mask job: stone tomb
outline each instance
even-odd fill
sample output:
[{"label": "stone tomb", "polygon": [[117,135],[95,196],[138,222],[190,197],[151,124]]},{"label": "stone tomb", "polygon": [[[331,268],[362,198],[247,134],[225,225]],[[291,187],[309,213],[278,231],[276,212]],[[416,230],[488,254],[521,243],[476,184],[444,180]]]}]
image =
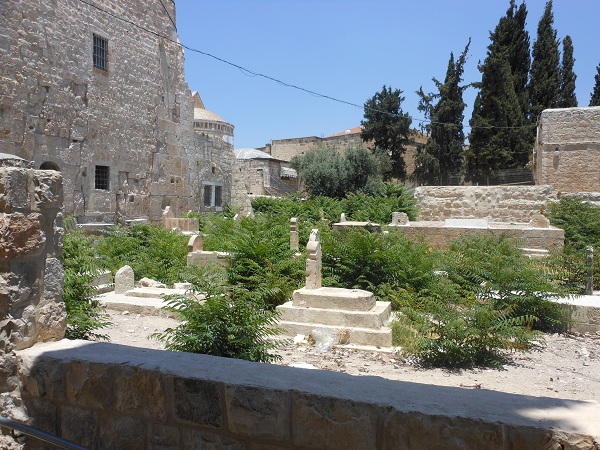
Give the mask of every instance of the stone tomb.
[{"label": "stone tomb", "polygon": [[175,229],[180,231],[185,234],[194,234],[198,232],[199,228],[199,218],[177,218],[169,205],[164,210],[162,214],[162,224],[164,228],[171,229]]},{"label": "stone tomb", "polygon": [[312,230],[307,247],[307,269],[306,286],[293,292],[293,300],[277,307],[281,315],[280,327],[289,335],[303,334],[308,335],[315,330],[333,336],[333,343],[375,347],[392,347],[392,333],[389,325],[391,306],[389,302],[376,301],[373,293],[364,290],[327,287],[321,287],[321,248],[318,230]]},{"label": "stone tomb", "polygon": [[217,263],[227,267],[230,263],[232,256],[229,252],[205,251],[203,249],[203,240],[201,235],[196,234],[191,236],[188,242],[188,247],[187,264],[202,267],[210,263]]}]

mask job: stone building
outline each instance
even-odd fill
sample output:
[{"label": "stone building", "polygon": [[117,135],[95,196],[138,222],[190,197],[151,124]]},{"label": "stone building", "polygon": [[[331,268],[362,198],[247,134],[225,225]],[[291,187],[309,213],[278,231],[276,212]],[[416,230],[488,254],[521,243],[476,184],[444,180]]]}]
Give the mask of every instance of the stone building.
[{"label": "stone building", "polygon": [[296,171],[290,167],[288,162],[276,158],[260,150],[249,148],[235,149],[237,161],[237,167],[236,176],[238,176],[243,180],[246,192],[251,195],[270,195],[277,196],[297,192],[299,188],[299,184]]},{"label": "stone building", "polygon": [[552,109],[543,111],[540,118],[538,127],[535,160],[535,180],[537,185],[550,185],[555,190],[561,193],[600,192],[600,107],[584,107],[580,108]]},{"label": "stone building", "polygon": [[148,0],[95,0],[93,5],[82,2],[48,2],[41,0],[4,1],[0,13],[0,153],[12,154],[33,161],[36,168],[59,170],[64,178],[64,206],[66,215],[76,215],[80,222],[110,222],[142,217],[158,222],[166,205],[177,215],[190,209],[219,208],[217,204],[231,201],[231,171],[235,160],[232,147],[233,126],[222,123],[209,136],[196,133],[194,100],[184,77],[184,57],[175,29],[175,3],[171,0],[154,1]]}]

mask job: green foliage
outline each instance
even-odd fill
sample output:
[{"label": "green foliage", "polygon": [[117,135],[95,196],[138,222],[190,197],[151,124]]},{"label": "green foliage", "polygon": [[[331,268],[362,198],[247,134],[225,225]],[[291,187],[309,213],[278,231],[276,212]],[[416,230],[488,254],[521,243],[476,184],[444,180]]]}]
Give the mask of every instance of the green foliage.
[{"label": "green foliage", "polygon": [[462,169],[465,137],[463,130],[464,109],[463,92],[468,86],[460,86],[464,70],[464,66],[470,44],[470,39],[456,63],[451,52],[445,79],[443,83],[433,78],[439,93],[426,95],[421,88],[417,93],[420,97],[419,110],[425,113],[425,118],[431,121],[426,127],[430,136],[424,148],[418,148],[415,157],[415,169],[412,176],[418,184],[441,185],[449,184],[449,175],[458,175]]},{"label": "green foliage", "polygon": [[[550,204],[546,213],[552,225],[565,230],[565,244],[564,251],[553,255],[554,270],[563,281],[565,286],[573,288],[579,293],[583,292],[586,282],[587,275],[586,248],[591,245],[597,254],[594,258],[594,274],[600,274],[600,259],[596,256],[600,249],[600,209],[576,198],[563,197],[559,202]],[[600,289],[600,277],[596,276],[594,282],[594,289]]]},{"label": "green foliage", "polygon": [[342,198],[349,193],[372,190],[380,182],[381,178],[379,171],[380,163],[369,151],[363,148],[346,148],[343,153],[339,153],[337,149],[325,147],[317,147],[308,151],[303,155],[298,155],[292,158],[291,164],[298,172],[300,178],[307,192],[312,196],[324,196],[336,198]]},{"label": "green foliage", "polygon": [[258,362],[273,362],[281,357],[269,352],[279,346],[272,338],[281,332],[275,327],[279,314],[265,307],[259,294],[241,287],[229,284],[223,270],[215,267],[206,269],[196,278],[195,291],[205,296],[205,301],[201,302],[195,299],[184,296],[173,296],[167,300],[168,309],[180,315],[183,320],[177,327],[167,329],[161,333],[156,333],[151,336],[165,343],[165,347],[170,350],[207,354],[217,356],[235,358]]},{"label": "green foliage", "polygon": [[560,87],[561,81],[559,61],[560,57],[559,52],[559,42],[557,38],[557,33],[554,27],[554,18],[552,8],[552,0],[548,0],[544,12],[538,24],[536,41],[534,42],[532,52],[532,61],[529,86],[530,108],[531,120],[535,121],[540,113],[545,109],[557,107],[560,99]]},{"label": "green foliage", "polygon": [[121,227],[107,234],[98,244],[98,251],[102,256],[108,268],[114,272],[124,265],[131,266],[135,274],[136,278],[147,277],[169,284],[180,281],[181,273],[185,270],[187,263],[187,237],[176,231],[169,230],[152,224],[142,224],[129,227]]},{"label": "green foliage", "polygon": [[390,155],[392,167],[391,175],[402,180],[406,179],[406,168],[403,156],[406,150],[405,146],[411,142],[410,136],[412,119],[409,114],[402,111],[401,105],[404,100],[401,90],[389,88],[384,85],[381,91],[376,93],[373,97],[364,103],[364,118],[361,122],[363,129],[360,136],[364,142],[373,141],[378,152],[384,152]]},{"label": "green foliage", "polygon": [[62,296],[66,306],[67,316],[67,329],[64,337],[71,339],[97,339],[108,340],[107,336],[96,331],[109,325],[108,317],[103,311],[98,301],[94,297],[97,293],[97,289],[92,284],[94,277],[100,272],[101,268],[99,261],[95,256],[94,245],[94,238],[79,231],[70,231],[65,234],[63,248],[64,274],[64,287]]},{"label": "green foliage", "polygon": [[578,104],[575,92],[575,86],[576,76],[573,70],[575,60],[573,56],[573,45],[571,37],[567,35],[563,41],[563,45],[562,62],[560,68],[560,85],[558,105],[557,106],[561,108],[573,107],[577,107]]},{"label": "green foliage", "polygon": [[589,106],[600,106],[600,63],[597,67],[597,72],[594,77],[595,81],[594,87],[592,92],[591,95]]}]

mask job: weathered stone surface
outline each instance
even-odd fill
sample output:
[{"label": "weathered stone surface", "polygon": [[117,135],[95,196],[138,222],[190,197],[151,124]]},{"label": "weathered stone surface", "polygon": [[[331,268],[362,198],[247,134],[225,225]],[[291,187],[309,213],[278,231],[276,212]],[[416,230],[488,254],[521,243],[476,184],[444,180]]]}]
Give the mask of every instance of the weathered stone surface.
[{"label": "weathered stone surface", "polygon": [[225,391],[228,414],[229,428],[232,432],[243,436],[247,436],[257,439],[284,440],[289,439],[290,419],[289,415],[290,401],[288,392],[262,389],[258,388],[241,386],[227,386]]},{"label": "weathered stone surface", "polygon": [[104,420],[98,436],[99,445],[96,448],[104,450],[142,450],[146,449],[147,431],[148,424],[144,419],[128,416],[111,416]]},{"label": "weathered stone surface", "polygon": [[[246,443],[231,437],[218,434],[203,430],[185,428],[182,431],[182,450],[246,450],[248,447]],[[258,448],[267,450],[270,447],[265,447],[261,444]]]},{"label": "weathered stone surface", "polygon": [[116,294],[123,294],[128,291],[134,288],[135,284],[134,271],[130,266],[127,265],[122,267],[116,272],[114,280]]},{"label": "weathered stone surface", "polygon": [[69,366],[65,375],[66,381],[66,392],[68,401],[81,407],[86,408],[90,408],[103,410],[112,408],[114,404],[114,373],[109,365],[94,363],[82,362],[75,362]]},{"label": "weathered stone surface", "polygon": [[60,428],[60,434],[62,438],[69,440],[90,449],[96,448],[98,444],[99,416],[96,411],[65,405],[60,408],[60,415],[61,419],[59,424]]},{"label": "weathered stone surface", "polygon": [[357,289],[350,289],[325,287],[314,289],[301,288],[293,292],[293,306],[316,308],[345,310],[356,311],[370,311],[375,307],[376,303],[374,294],[368,291]]},{"label": "weathered stone surface", "polygon": [[222,397],[220,388],[218,384],[210,381],[200,380],[194,379],[176,378],[173,380],[174,386],[174,414],[177,419],[197,424],[221,428],[223,424]]},{"label": "weathered stone surface", "polygon": [[139,280],[139,284],[142,288],[143,287],[159,288],[164,289],[168,287],[163,283],[151,279],[146,277],[144,277]]},{"label": "weathered stone surface", "polygon": [[43,249],[45,244],[46,238],[40,226],[41,215],[38,213],[33,213],[25,215],[21,213],[14,213],[9,215],[0,213],[0,261],[11,261],[39,255]]},{"label": "weathered stone surface", "polygon": [[180,449],[181,447],[180,429],[174,426],[152,423],[149,427],[149,437],[148,448],[155,450],[163,450]]},{"label": "weathered stone surface", "polygon": [[167,413],[166,408],[165,386],[166,380],[155,372],[129,367],[122,369],[122,374],[115,381],[115,403],[116,409],[124,413],[137,413],[150,418],[160,419],[164,419]]},{"label": "weathered stone surface", "polygon": [[377,425],[379,409],[371,405],[316,396],[297,394],[294,398],[295,416],[293,426],[293,435],[294,445],[312,448],[336,448],[366,450],[376,448],[377,434]]},{"label": "weathered stone surface", "polygon": [[529,222],[529,226],[531,227],[542,228],[549,228],[550,226],[550,222],[548,218],[541,214],[534,214],[531,218]]}]

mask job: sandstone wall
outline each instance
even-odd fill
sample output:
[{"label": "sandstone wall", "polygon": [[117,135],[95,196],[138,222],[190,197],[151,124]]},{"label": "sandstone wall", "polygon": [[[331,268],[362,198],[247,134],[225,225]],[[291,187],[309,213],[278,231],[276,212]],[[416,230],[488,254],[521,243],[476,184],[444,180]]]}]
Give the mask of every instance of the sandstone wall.
[{"label": "sandstone wall", "polygon": [[545,110],[541,115],[538,128],[538,140],[536,150],[536,168],[535,172],[536,184],[551,185],[556,191],[569,193],[580,192],[600,192],[600,107],[588,107]]},{"label": "sandstone wall", "polygon": [[18,382],[15,350],[24,349],[40,342],[62,339],[66,328],[66,310],[62,300],[63,278],[62,253],[63,234],[61,209],[62,205],[62,180],[59,172],[31,169],[31,164],[20,159],[0,154],[0,410],[2,414],[20,418],[18,396]]},{"label": "sandstone wall", "polygon": [[414,195],[419,209],[419,221],[442,221],[448,218],[487,218],[493,221],[502,222],[515,222],[528,223],[532,215],[541,213],[548,202],[557,200],[556,192],[549,186],[479,186],[431,187],[417,187]]},{"label": "sandstone wall", "polygon": [[[159,222],[162,208],[169,204],[179,213],[190,208],[191,198],[188,161],[184,144],[193,140],[193,107],[191,94],[184,79],[182,48],[167,39],[153,35],[98,9],[77,1],[11,0],[2,2],[0,24],[0,152],[15,154],[35,163],[37,169],[44,163],[63,172],[65,215],[76,214],[84,220],[110,220],[121,215],[131,218],[144,216]],[[110,13],[176,40],[176,31],[161,2],[175,20],[174,3],[170,0],[160,2],[147,0],[100,0],[93,3]],[[94,33],[108,40],[108,71],[93,68],[92,51]],[[109,166],[109,189],[95,189],[96,165]]]},{"label": "sandstone wall", "polygon": [[202,355],[135,348],[112,344],[77,341],[64,341],[53,344],[43,344],[18,353],[23,403],[34,426],[94,449],[190,449],[213,448],[242,449],[288,448],[293,449],[425,449],[436,448],[459,449],[533,449],[552,448],[593,449],[600,430],[600,408],[597,403],[521,396],[486,390],[473,390],[386,380],[378,377],[358,377],[329,371],[309,370]]}]

